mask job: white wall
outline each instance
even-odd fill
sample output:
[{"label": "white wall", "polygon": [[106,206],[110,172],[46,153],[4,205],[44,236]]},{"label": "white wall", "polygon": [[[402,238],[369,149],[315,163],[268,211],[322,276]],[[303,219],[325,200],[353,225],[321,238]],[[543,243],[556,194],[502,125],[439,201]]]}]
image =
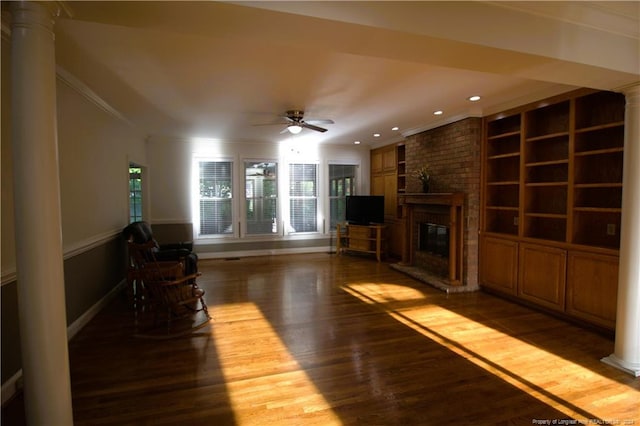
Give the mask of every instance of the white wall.
[{"label": "white wall", "polygon": [[285,143],[278,145],[273,144],[229,142],[199,139],[188,140],[155,138],[147,142],[147,152],[149,164],[149,177],[151,208],[151,223],[188,223],[192,222],[191,207],[192,164],[194,155],[212,158],[227,158],[235,162],[234,176],[236,184],[234,198],[239,199],[242,195],[243,185],[243,160],[272,159],[278,161],[281,172],[288,161],[297,158],[305,158],[311,161],[318,161],[321,167],[320,179],[320,197],[328,196],[325,182],[327,165],[336,162],[360,164],[359,194],[368,194],[370,189],[369,147],[350,145],[321,145],[313,148],[302,140],[294,141],[292,146]]},{"label": "white wall", "polygon": [[142,162],[146,161],[144,137],[128,124],[99,107],[77,89],[59,81],[57,88],[59,167],[60,171],[63,242],[66,251],[88,244],[92,240],[118,232],[128,221],[128,167],[130,159],[134,158]]}]

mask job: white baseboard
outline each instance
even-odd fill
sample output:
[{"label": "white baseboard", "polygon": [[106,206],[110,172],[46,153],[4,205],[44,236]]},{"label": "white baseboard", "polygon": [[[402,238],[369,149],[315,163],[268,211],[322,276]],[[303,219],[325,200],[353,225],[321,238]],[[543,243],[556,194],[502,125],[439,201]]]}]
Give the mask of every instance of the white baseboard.
[{"label": "white baseboard", "polygon": [[119,293],[126,284],[126,280],[123,280],[119,283],[108,293],[101,299],[92,306],[83,314],[67,327],[68,341],[72,338],[101,310]]},{"label": "white baseboard", "polygon": [[[115,297],[122,289],[126,284],[126,280],[122,280],[108,293],[91,307],[82,315],[67,327],[67,335],[69,341],[72,338]],[[15,395],[22,387],[22,368],[12,376],[12,377],[2,384],[1,391],[1,404],[3,405]]]}]

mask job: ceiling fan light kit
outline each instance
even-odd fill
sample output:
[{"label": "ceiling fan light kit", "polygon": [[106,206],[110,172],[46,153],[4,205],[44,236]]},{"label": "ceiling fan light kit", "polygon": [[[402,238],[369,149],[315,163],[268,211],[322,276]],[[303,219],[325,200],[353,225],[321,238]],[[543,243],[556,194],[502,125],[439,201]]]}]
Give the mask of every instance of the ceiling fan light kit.
[{"label": "ceiling fan light kit", "polygon": [[287,129],[291,134],[299,134],[302,130],[302,126],[301,126],[297,124],[292,124],[288,126]]}]

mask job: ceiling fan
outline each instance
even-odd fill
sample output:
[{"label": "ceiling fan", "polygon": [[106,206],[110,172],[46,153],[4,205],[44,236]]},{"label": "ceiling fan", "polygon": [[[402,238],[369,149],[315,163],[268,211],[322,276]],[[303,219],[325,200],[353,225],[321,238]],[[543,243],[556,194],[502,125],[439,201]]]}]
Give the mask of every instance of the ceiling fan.
[{"label": "ceiling fan", "polygon": [[305,128],[320,132],[326,132],[327,129],[310,123],[323,124],[333,124],[335,121],[328,119],[310,119],[304,120],[304,111],[300,110],[288,110],[282,118],[286,120],[281,123],[272,123],[275,124],[281,124],[287,126],[281,133],[289,132],[292,134],[297,134],[301,132],[303,128]]}]

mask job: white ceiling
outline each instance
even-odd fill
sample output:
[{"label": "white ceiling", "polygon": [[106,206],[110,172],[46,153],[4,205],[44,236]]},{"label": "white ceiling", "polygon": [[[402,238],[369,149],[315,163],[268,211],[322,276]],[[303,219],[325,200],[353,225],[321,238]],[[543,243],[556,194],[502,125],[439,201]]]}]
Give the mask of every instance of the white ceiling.
[{"label": "white ceiling", "polygon": [[[281,122],[279,118],[288,109],[304,109],[306,117],[335,120],[324,134],[305,129],[297,138],[308,137],[326,143],[382,145],[416,132],[470,116],[480,116],[582,86],[613,90],[640,80],[639,2],[154,2],[107,2],[67,2],[68,14],[56,21],[56,49],[61,78],[75,81],[96,94],[143,133],[153,139],[215,138],[229,141],[278,142],[287,136],[280,133],[284,126],[255,126],[260,124]],[[477,93],[483,100],[473,104],[466,99]],[[435,109],[445,113],[434,117]]]}]

